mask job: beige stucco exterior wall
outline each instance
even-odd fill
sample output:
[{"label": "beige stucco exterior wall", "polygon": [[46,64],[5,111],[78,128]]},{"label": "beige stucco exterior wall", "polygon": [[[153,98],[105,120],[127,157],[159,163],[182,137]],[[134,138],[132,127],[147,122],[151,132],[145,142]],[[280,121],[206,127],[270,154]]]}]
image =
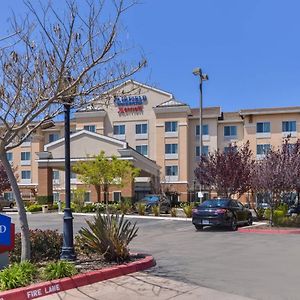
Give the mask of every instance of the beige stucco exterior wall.
[{"label": "beige stucco exterior wall", "polygon": [[[284,140],[284,135],[282,132],[282,121],[296,121],[296,127],[297,131],[296,135],[290,138],[290,143],[296,142],[296,140],[300,138],[300,113],[278,113],[276,114],[254,115],[244,117],[244,142],[249,141],[251,150],[253,151],[254,155],[256,155],[256,146],[259,144],[269,144],[276,148],[281,146]],[[256,122],[270,122],[270,137],[264,138],[258,137],[256,133]]]}]

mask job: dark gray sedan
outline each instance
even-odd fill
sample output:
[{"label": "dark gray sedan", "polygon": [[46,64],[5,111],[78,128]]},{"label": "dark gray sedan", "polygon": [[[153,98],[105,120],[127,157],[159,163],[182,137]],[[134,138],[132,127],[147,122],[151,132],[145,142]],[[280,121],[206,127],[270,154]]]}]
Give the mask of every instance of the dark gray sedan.
[{"label": "dark gray sedan", "polygon": [[247,208],[241,203],[236,200],[230,199],[209,199],[204,202],[193,210],[192,222],[197,230],[202,230],[204,226],[228,226],[232,230],[237,230],[239,225],[252,225],[252,216],[251,211]]}]

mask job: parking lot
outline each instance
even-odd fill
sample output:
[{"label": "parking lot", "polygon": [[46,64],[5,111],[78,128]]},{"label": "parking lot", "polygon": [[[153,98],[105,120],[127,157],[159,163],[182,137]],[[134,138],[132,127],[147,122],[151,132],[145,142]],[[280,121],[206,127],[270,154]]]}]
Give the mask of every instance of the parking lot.
[{"label": "parking lot", "polygon": [[[295,299],[299,299],[298,287],[300,251],[299,235],[272,235],[234,232],[223,230],[212,230],[206,229],[200,233],[196,231],[190,222],[170,220],[151,220],[140,219],[132,221],[137,221],[139,228],[138,236],[131,244],[131,251],[146,252],[151,253],[157,261],[157,266],[148,271],[153,275],[164,277],[195,285],[207,287],[217,290],[257,299]],[[46,220],[43,214],[28,215],[31,228],[54,229],[62,230],[62,215],[48,214]],[[75,216],[74,223],[75,232],[85,223],[84,219],[92,219],[89,217]]]}]

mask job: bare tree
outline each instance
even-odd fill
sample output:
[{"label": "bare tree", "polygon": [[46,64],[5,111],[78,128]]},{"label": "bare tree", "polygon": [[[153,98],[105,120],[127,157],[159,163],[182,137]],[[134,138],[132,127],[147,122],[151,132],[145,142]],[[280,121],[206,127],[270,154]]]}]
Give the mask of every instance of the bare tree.
[{"label": "bare tree", "polygon": [[62,11],[56,8],[49,1],[46,5],[41,2],[38,8],[29,1],[25,2],[28,12],[23,20],[12,17],[12,33],[4,39],[0,40],[0,129],[0,158],[9,178],[17,202],[22,240],[22,249],[21,260],[30,259],[29,229],[25,209],[15,176],[6,156],[6,152],[20,145],[40,127],[62,113],[64,104],[68,104],[72,98],[72,107],[77,108],[99,98],[104,93],[145,66],[145,61],[128,64],[124,62],[124,54],[126,50],[123,46],[122,34],[120,35],[120,21],[123,14],[134,4],[134,0],[88,1],[65,0],[66,9]]},{"label": "bare tree", "polygon": [[10,183],[6,172],[2,164],[0,164],[0,194],[1,194],[5,191],[9,189],[10,189]]},{"label": "bare tree", "polygon": [[203,155],[195,172],[196,177],[201,185],[216,191],[219,196],[230,198],[234,195],[238,195],[239,197],[250,189],[250,184],[251,170],[254,163],[251,150],[249,148],[249,142],[239,148],[231,144],[226,152],[217,150],[207,156]]}]

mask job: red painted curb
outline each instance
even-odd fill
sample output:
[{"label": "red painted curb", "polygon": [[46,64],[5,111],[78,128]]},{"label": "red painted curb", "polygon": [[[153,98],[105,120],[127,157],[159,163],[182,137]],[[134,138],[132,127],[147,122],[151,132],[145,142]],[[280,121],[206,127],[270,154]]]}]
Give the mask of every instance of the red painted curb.
[{"label": "red painted curb", "polygon": [[76,288],[98,282],[135,272],[144,270],[150,268],[156,264],[154,258],[151,256],[145,256],[145,257],[137,261],[122,265],[112,267],[77,275],[71,277],[60,279],[50,281],[31,285],[27,287],[18,288],[3,292],[0,292],[0,300],[24,300],[35,299],[44,296],[74,288]]},{"label": "red painted curb", "polygon": [[[239,227],[238,232],[247,233],[251,233],[268,234],[300,234],[300,229],[293,230],[289,230],[271,229],[254,229],[240,228]],[[1,297],[0,299],[1,300]]]}]

